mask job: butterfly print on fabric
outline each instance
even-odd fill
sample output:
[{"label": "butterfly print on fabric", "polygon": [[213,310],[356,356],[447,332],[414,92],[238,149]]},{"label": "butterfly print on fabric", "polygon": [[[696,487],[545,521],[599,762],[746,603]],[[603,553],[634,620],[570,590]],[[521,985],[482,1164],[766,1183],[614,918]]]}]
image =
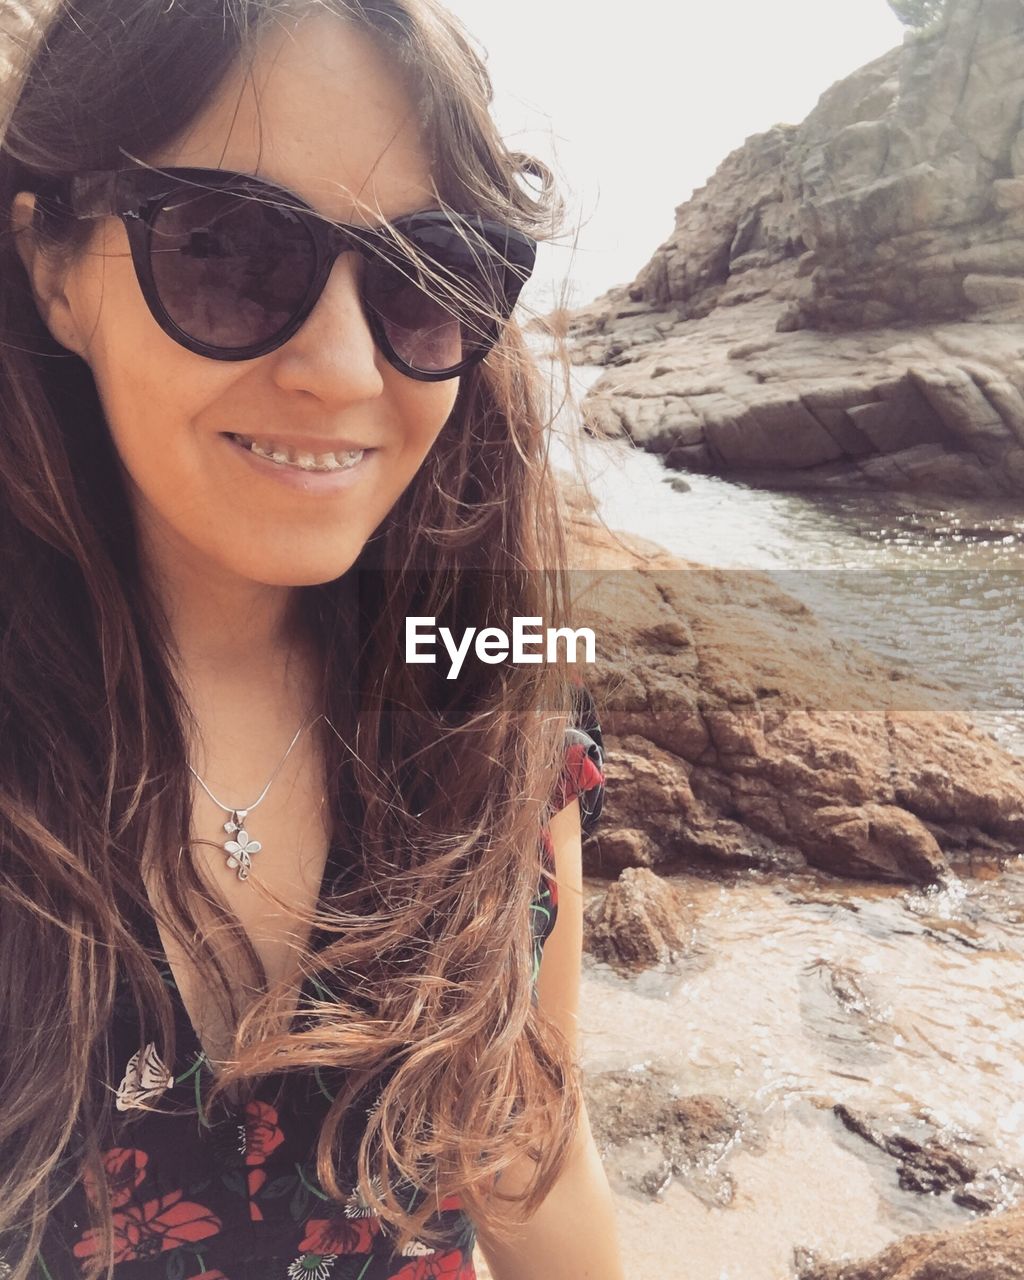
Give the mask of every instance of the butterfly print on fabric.
[{"label": "butterfly print on fabric", "polygon": [[120,1112],[141,1107],[153,1102],[174,1084],[174,1077],[159,1055],[155,1043],[150,1042],[141,1050],[136,1051],[129,1060],[123,1077],[116,1091],[116,1107]]}]

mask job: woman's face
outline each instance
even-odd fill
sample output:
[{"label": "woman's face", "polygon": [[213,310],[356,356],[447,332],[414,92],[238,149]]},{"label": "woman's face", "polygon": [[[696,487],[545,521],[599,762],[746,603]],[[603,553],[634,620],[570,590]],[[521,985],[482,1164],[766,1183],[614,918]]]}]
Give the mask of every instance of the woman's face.
[{"label": "woman's face", "polygon": [[[459,382],[420,383],[395,370],[377,350],[362,312],[355,282],[356,254],[339,256],[322,296],[301,329],[282,348],[241,363],[217,361],[189,352],[164,334],[150,315],[134,274],[123,223],[109,217],[99,222],[95,238],[62,279],[67,321],[75,346],[92,370],[113,439],[127,474],[143,545],[159,559],[185,557],[191,568],[277,586],[317,584],[343,575],[414,476],[452,410]],[[174,144],[144,158],[157,165],[216,167],[257,174],[301,195],[318,213],[345,223],[366,223],[435,205],[415,109],[403,84],[366,34],[330,15],[317,15],[286,31],[276,28],[261,37],[250,78],[237,70]],[[362,447],[367,452],[339,486],[327,492],[299,470],[256,459],[227,433],[318,455]],[[68,346],[67,328],[54,336]]]}]

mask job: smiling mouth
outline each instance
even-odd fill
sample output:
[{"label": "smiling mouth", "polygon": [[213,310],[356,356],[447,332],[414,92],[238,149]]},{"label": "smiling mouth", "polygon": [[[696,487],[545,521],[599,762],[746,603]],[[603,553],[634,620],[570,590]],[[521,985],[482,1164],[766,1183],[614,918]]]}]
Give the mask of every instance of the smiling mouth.
[{"label": "smiling mouth", "polygon": [[233,441],[257,455],[278,465],[303,471],[328,473],[351,469],[362,460],[367,450],[359,449],[316,454],[291,448],[271,440],[258,440],[235,433],[224,433]]}]

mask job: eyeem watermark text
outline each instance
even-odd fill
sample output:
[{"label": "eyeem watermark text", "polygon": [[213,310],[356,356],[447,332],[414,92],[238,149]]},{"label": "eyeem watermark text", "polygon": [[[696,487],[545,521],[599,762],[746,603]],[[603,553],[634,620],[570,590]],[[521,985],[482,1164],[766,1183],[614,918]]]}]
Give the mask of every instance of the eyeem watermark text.
[{"label": "eyeem watermark text", "polygon": [[[564,642],[566,662],[593,664],[596,660],[596,644],[594,632],[589,628],[543,628],[541,617],[513,617],[511,634],[497,627],[466,628],[457,641],[449,627],[437,627],[435,617],[415,616],[406,618],[405,657],[407,662],[433,664],[438,661],[437,642],[441,642],[450,662],[447,680],[457,678],[472,647],[478,660],[492,665],[511,660],[513,664],[553,663],[558,661],[560,643]],[[582,643],[583,657],[578,659],[578,647]]]}]

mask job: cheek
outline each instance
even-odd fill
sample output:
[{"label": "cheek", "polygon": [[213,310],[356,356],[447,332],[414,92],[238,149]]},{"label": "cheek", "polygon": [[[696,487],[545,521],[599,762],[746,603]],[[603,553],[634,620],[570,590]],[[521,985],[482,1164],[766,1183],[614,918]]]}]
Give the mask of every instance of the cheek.
[{"label": "cheek", "polygon": [[163,453],[165,467],[183,440],[182,424],[188,422],[195,408],[215,397],[226,376],[214,363],[206,365],[163,333],[152,317],[139,288],[121,224],[116,222],[85,259],[73,286],[72,305],[84,345],[82,354],[91,369],[115,446],[131,472],[142,465],[154,466],[154,455]]},{"label": "cheek", "polygon": [[130,325],[105,318],[90,349],[90,364],[115,450],[136,487],[151,498],[166,491],[177,505],[191,505],[190,495],[201,493],[204,466],[199,436],[193,424],[205,405],[218,396],[219,386],[208,383],[205,370],[196,368],[191,353],[176,347],[168,353],[165,335],[152,336],[148,330],[137,327],[132,341]]},{"label": "cheek", "polygon": [[404,444],[402,455],[415,470],[428,455],[449,418],[456,402],[460,381],[456,379],[437,383],[419,383],[399,375],[403,382],[395,387],[395,399],[404,427]]}]

